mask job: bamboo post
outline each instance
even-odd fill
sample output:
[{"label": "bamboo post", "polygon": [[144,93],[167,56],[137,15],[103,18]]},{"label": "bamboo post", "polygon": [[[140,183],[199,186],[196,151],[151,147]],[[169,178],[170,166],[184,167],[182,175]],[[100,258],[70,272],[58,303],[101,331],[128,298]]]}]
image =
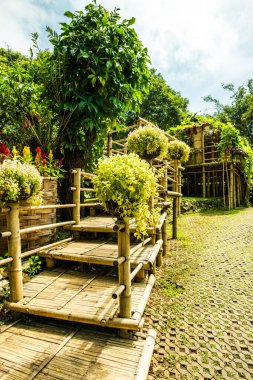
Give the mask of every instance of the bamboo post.
[{"label": "bamboo post", "polygon": [[9,265],[9,270],[10,292],[10,299],[12,302],[16,302],[20,301],[23,297],[23,284],[22,271],[21,248],[20,226],[19,211],[19,204],[17,202],[7,205],[11,208],[7,215],[7,227],[11,234],[8,240],[8,251],[9,255],[13,260]]},{"label": "bamboo post", "polygon": [[173,230],[172,237],[173,239],[177,239],[177,221],[178,217],[177,206],[178,202],[177,204],[177,199],[175,196],[173,199]]},{"label": "bamboo post", "polygon": [[[168,217],[166,212],[166,217],[162,226],[162,236],[163,244],[162,248],[163,256],[165,256],[167,252],[167,242],[168,236],[167,227],[167,223]],[[162,184],[164,187],[166,192],[165,191],[164,199],[165,203],[167,200],[167,196],[166,191],[167,193],[168,187],[168,165],[167,160],[165,160],[164,165],[165,169],[165,173],[163,178],[163,182]]]},{"label": "bamboo post", "polygon": [[206,173],[205,166],[203,166],[202,169],[202,197],[205,198],[206,196]]},{"label": "bamboo post", "polygon": [[73,191],[73,202],[75,205],[75,207],[73,209],[73,219],[77,225],[78,224],[80,223],[80,196],[81,190],[80,192],[81,186],[81,170],[80,168],[76,168],[74,172],[74,179],[73,184],[75,189]]},{"label": "bamboo post", "polygon": [[234,208],[234,194],[233,196],[234,190],[234,178],[233,169],[233,165],[231,162],[230,167],[230,190],[229,194],[230,198],[230,204],[231,208]]},{"label": "bamboo post", "polygon": [[112,156],[112,134],[110,133],[108,133],[107,144],[107,155],[108,157]]},{"label": "bamboo post", "polygon": [[130,261],[130,235],[129,222],[125,222],[125,229],[118,232],[118,258],[125,257],[125,261],[119,265],[118,269],[119,281],[119,285],[124,285],[125,289],[120,296],[119,301],[119,316],[123,318],[131,318],[132,314],[131,305],[131,279],[130,272],[131,274]]}]

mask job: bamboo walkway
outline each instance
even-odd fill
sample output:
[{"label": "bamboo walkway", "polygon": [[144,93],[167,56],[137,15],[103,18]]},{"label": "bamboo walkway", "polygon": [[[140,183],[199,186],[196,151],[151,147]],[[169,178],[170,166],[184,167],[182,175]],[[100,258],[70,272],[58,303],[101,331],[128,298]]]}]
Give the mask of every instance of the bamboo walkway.
[{"label": "bamboo walkway", "polygon": [[147,346],[154,344],[154,332],[150,331],[146,340],[141,336],[136,336],[132,339],[121,339],[114,330],[107,331],[84,327],[84,325],[41,319],[37,320],[30,320],[29,324],[19,321],[1,328],[0,333],[0,380],[30,380],[34,379],[41,380],[47,379],[54,380],[114,380],[145,379],[142,374],[142,358],[146,356]]}]

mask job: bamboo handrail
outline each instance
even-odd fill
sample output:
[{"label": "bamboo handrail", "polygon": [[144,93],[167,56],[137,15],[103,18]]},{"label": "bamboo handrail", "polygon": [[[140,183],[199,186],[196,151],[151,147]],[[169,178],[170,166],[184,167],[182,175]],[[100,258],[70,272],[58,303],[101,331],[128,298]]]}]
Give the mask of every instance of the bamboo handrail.
[{"label": "bamboo handrail", "polygon": [[112,294],[112,298],[115,299],[116,299],[123,293],[126,288],[126,286],[124,285],[119,285],[119,286],[116,291]]},{"label": "bamboo handrail", "polygon": [[138,320],[140,320],[142,316],[145,309],[146,304],[149,297],[152,289],[155,282],[155,277],[152,273],[149,278],[149,280],[146,286],[144,293],[140,302],[135,312],[134,313],[132,318]]},{"label": "bamboo handrail", "polygon": [[96,177],[96,175],[91,173],[86,173],[88,172],[81,171],[81,175],[86,178],[89,179]]},{"label": "bamboo handrail", "polygon": [[131,282],[142,268],[144,264],[143,262],[140,262],[136,267],[130,274],[130,276]]},{"label": "bamboo handrail", "polygon": [[76,207],[76,204],[46,204],[48,205],[32,206],[28,206],[20,207],[20,210],[24,211],[27,210],[37,210],[50,209],[52,208],[57,209],[72,208]]},{"label": "bamboo handrail", "polygon": [[118,266],[125,262],[126,260],[127,259],[123,256],[120,257],[113,261],[113,265],[117,267]]},{"label": "bamboo handrail", "polygon": [[0,209],[1,214],[2,213],[6,213],[10,211],[10,207],[3,207],[1,208]]},{"label": "bamboo handrail", "polygon": [[94,203],[88,203],[80,204],[80,207],[91,207],[102,206],[102,203],[101,202],[98,202]]},{"label": "bamboo handrail", "polygon": [[96,192],[96,190],[92,188],[80,188],[80,191],[87,192]]},{"label": "bamboo handrail", "polygon": [[112,144],[115,144],[124,148],[126,146],[120,142],[116,141],[113,141]]},{"label": "bamboo handrail", "polygon": [[141,359],[139,363],[136,375],[135,380],[146,380],[148,376],[149,368],[149,367],[153,353],[154,348],[157,334],[155,330],[154,331],[153,329],[148,331],[148,335],[142,352]]},{"label": "bamboo handrail", "polygon": [[150,237],[144,240],[144,241],[140,243],[136,246],[131,249],[130,250],[130,256],[134,253],[140,248],[144,246],[153,239]]},{"label": "bamboo handrail", "polygon": [[10,257],[0,260],[0,266],[3,266],[7,264],[12,262],[13,260],[13,258],[11,257]]},{"label": "bamboo handrail", "polygon": [[55,223],[51,224],[37,226],[24,228],[25,229],[20,229],[20,234],[23,234],[35,232],[47,229],[56,228],[61,226],[72,225],[77,223],[73,220],[72,221],[62,222]]},{"label": "bamboo handrail", "polygon": [[12,233],[10,232],[12,231],[7,231],[3,232],[0,232],[0,238],[3,238],[10,237]]},{"label": "bamboo handrail", "polygon": [[153,250],[152,254],[149,258],[149,260],[148,260],[151,266],[153,266],[154,263],[157,255],[160,250],[163,243],[163,240],[162,239],[158,239],[156,243]]},{"label": "bamboo handrail", "polygon": [[161,230],[167,215],[167,214],[168,213],[164,212],[161,217],[160,223],[159,224],[156,228],[156,232],[159,233]]},{"label": "bamboo handrail", "polygon": [[42,252],[46,250],[48,250],[64,243],[70,242],[71,241],[75,239],[73,237],[69,237],[71,238],[68,238],[61,240],[60,241],[49,244],[48,245],[37,248],[34,249],[23,253],[21,253],[21,258],[25,258],[37,253]]},{"label": "bamboo handrail", "polygon": [[173,183],[176,183],[176,180],[169,176],[167,178],[169,179],[167,180]]}]

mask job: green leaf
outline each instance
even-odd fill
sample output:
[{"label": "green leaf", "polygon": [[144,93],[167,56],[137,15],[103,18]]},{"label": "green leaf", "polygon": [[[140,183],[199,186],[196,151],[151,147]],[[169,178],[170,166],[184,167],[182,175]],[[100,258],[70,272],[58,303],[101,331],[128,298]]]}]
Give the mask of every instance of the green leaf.
[{"label": "green leaf", "polygon": [[71,12],[70,11],[66,11],[64,14],[65,16],[69,18],[73,18],[74,16],[75,15]]},{"label": "green leaf", "polygon": [[130,26],[134,24],[136,20],[133,16],[129,21],[128,19],[128,26]]}]

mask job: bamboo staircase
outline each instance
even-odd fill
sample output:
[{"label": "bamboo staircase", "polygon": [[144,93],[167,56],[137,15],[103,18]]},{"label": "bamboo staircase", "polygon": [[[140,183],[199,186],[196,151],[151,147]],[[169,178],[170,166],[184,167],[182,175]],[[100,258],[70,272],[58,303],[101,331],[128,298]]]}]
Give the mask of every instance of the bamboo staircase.
[{"label": "bamboo staircase", "polygon": [[[175,162],[155,160],[149,162],[155,172],[164,167],[164,175],[159,184],[159,196],[151,201],[151,207],[160,207],[161,215],[159,225],[149,228],[147,237],[144,241],[138,242],[132,238],[136,228],[134,220],[127,223],[107,215],[101,214],[101,204],[96,200],[82,202],[81,193],[93,194],[93,189],[86,184],[94,175],[84,172],[79,168],[72,171],[73,179],[73,185],[70,189],[73,193],[73,204],[65,205],[56,205],[30,206],[36,208],[62,208],[69,207],[73,209],[73,220],[50,225],[19,229],[19,205],[14,203],[9,205],[8,220],[8,231],[2,233],[2,237],[8,237],[9,243],[9,258],[0,261],[0,265],[9,263],[10,295],[10,301],[6,304],[9,310],[22,313],[86,324],[118,329],[120,337],[126,339],[131,339],[132,331],[141,331],[144,321],[143,314],[155,281],[155,274],[156,266],[162,266],[162,258],[166,255],[167,247],[167,209],[170,197],[173,201],[173,220],[172,237],[176,239],[177,231],[177,218],[179,211],[182,181],[181,173],[183,169]],[[72,232],[72,237],[21,254],[20,242],[22,234],[55,227],[62,226]],[[27,283],[22,284],[22,259],[36,253],[45,259],[47,268]],[[148,338],[135,376],[131,379],[146,379],[154,344],[154,340]],[[108,155],[125,153],[125,140],[113,141],[111,133],[108,137]],[[106,379],[121,379],[110,371],[108,376],[100,377]],[[85,209],[86,217],[81,217],[81,209]],[[151,331],[148,336],[155,337],[155,332]],[[86,187],[81,186],[85,180]],[[145,365],[142,359],[145,355]],[[72,262],[71,266],[67,265],[68,262]]]}]

